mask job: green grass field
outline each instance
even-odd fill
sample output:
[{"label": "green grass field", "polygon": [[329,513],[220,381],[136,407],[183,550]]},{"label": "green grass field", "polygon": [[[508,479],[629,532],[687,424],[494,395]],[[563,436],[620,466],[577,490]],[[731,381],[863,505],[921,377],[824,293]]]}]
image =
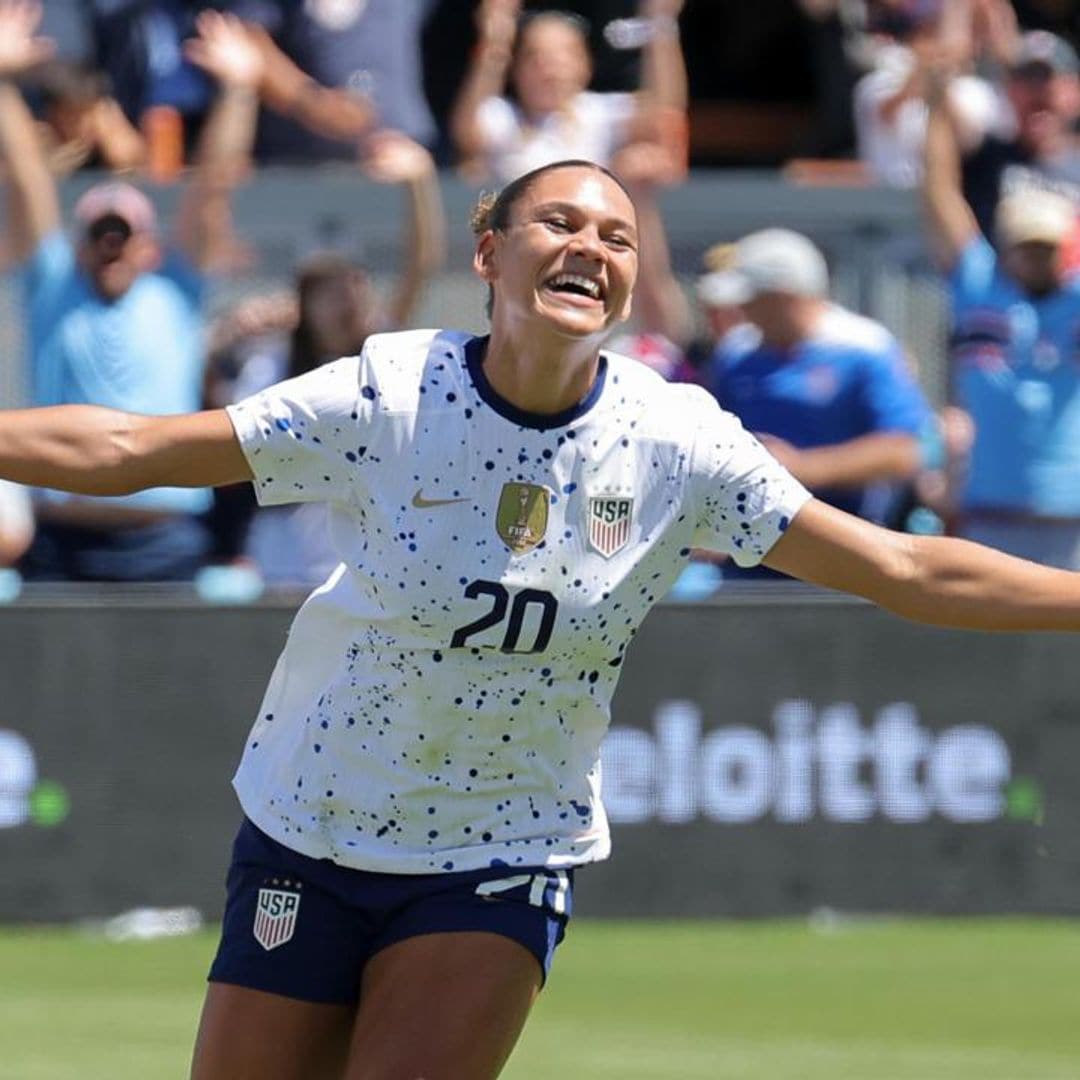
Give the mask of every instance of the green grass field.
[{"label": "green grass field", "polygon": [[[938,1080],[1077,1080],[1080,1076],[1080,923],[1047,920],[854,921],[824,933],[801,922],[580,922],[573,924],[547,989],[504,1076],[511,1080]],[[183,1080],[213,939],[211,934],[147,943],[114,944],[64,931],[8,931],[0,933],[0,1079],[9,1080]]]}]

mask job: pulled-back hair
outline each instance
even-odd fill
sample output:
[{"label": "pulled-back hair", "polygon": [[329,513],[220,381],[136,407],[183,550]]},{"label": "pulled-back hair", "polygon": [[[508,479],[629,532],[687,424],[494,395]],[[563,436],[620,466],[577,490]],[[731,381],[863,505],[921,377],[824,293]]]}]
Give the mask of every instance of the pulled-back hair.
[{"label": "pulled-back hair", "polygon": [[[516,204],[542,175],[548,172],[568,168],[584,168],[599,172],[611,179],[633,202],[633,197],[625,184],[612,170],[598,163],[582,159],[566,159],[543,165],[517,177],[497,192],[482,192],[470,214],[470,227],[477,238],[489,231],[503,231],[509,226],[512,212]],[[493,305],[493,290],[489,285],[486,312],[490,319]]]}]

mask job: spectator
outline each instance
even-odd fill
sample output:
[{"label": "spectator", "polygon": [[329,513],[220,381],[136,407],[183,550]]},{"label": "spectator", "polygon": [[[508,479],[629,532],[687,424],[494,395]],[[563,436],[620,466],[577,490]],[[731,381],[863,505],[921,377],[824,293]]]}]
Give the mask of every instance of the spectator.
[{"label": "spectator", "polygon": [[980,230],[975,214],[963,195],[957,144],[943,104],[945,77],[939,73],[930,96],[931,111],[926,150],[925,206],[934,249],[949,277],[953,307],[951,382],[954,404],[970,415],[975,434],[957,507],[961,534],[1028,559],[1080,570],[1080,366],[1076,362],[1076,328],[1080,320],[1080,279],[1064,270],[1063,247],[1076,219],[1072,202],[1058,193],[1028,188],[1003,197],[994,216],[998,254]]},{"label": "spectator", "polygon": [[[230,354],[245,354],[226,401],[219,391],[213,403],[232,404],[287,378],[294,378],[339,357],[357,355],[369,334],[406,327],[429,276],[443,261],[445,228],[434,163],[428,151],[402,134],[386,131],[370,138],[365,145],[364,172],[374,182],[406,185],[410,208],[405,223],[405,259],[401,275],[387,306],[380,302],[364,268],[340,255],[328,253],[312,256],[297,271],[294,296],[261,305],[262,326],[245,316],[252,303],[244,304],[246,335],[227,343]],[[223,526],[218,538],[219,554],[228,557],[242,553],[254,562],[267,582],[278,585],[310,585],[320,583],[337,564],[328,533],[328,507],[320,503],[256,509],[249,484],[218,490],[214,517]],[[282,334],[281,321],[291,307],[295,315],[292,326]],[[223,322],[235,321],[231,314]]]},{"label": "spectator", "polygon": [[54,59],[35,73],[34,81],[41,100],[43,122],[41,132],[52,171],[60,176],[82,168],[102,169],[121,172],[137,169],[145,162],[146,148],[142,135],[128,120],[116,99],[111,96],[107,76],[86,64]]},{"label": "spectator", "polygon": [[741,305],[745,295],[740,282],[732,273],[737,253],[736,245],[732,243],[717,243],[708,248],[702,257],[704,271],[696,281],[695,292],[704,326],[704,334],[696,338],[687,349],[687,359],[695,371],[706,367],[714,352],[729,333],[747,321]]},{"label": "spectator", "polygon": [[[479,165],[500,184],[541,165],[561,159],[582,159],[619,167],[619,152],[637,143],[659,144],[666,152],[665,168],[670,180],[681,179],[685,162],[684,134],[687,91],[677,20],[683,0],[643,0],[642,13],[651,23],[645,48],[643,86],[641,94],[590,93],[591,63],[585,28],[578,17],[554,10],[529,13],[519,21],[520,0],[482,0],[477,15],[479,39],[475,56],[454,109],[450,127],[459,153],[466,164]],[[514,99],[502,96],[509,77]]]},{"label": "spectator", "polygon": [[179,0],[86,0],[91,13],[97,67],[108,74],[116,99],[131,122],[143,127],[155,109],[166,109],[176,116],[183,131],[179,140],[186,139],[190,149],[211,103],[214,88],[203,71],[185,55],[183,43],[194,32],[197,13],[203,5]]},{"label": "spectator", "polygon": [[[1044,31],[1033,31],[1020,38],[1009,62],[1004,88],[1014,115],[1014,133],[1010,138],[989,133],[978,147],[963,159],[963,191],[983,234],[992,238],[995,208],[1002,196],[1031,186],[1060,191],[1076,199],[1080,192],[1080,152],[1074,130],[1080,111],[1080,82],[1077,55],[1066,41]],[[999,20],[1008,19],[1008,11],[995,4],[992,9]]]},{"label": "spectator", "polygon": [[[921,174],[927,115],[924,93],[928,72],[946,62],[963,70],[971,63],[972,40],[970,20],[960,33],[951,32],[943,17],[944,0],[895,10],[889,23],[890,43],[877,51],[875,69],[861,78],[855,88],[854,107],[858,155],[876,180],[891,187],[906,188],[918,186]],[[951,81],[947,99],[962,147],[972,151],[981,144],[988,133],[1003,131],[1004,103],[990,82],[965,72]]]},{"label": "spectator", "polygon": [[[272,112],[261,116],[256,150],[259,161],[303,161],[350,158],[355,154],[355,140],[365,131],[381,128],[397,130],[428,147],[435,138],[435,126],[423,90],[420,38],[431,0],[313,0],[304,4],[291,0],[225,0],[226,9],[261,29],[277,49],[267,62],[262,98]],[[343,143],[342,125],[346,125],[354,146]]]},{"label": "spectator", "polygon": [[919,439],[932,417],[897,341],[883,326],[828,301],[828,273],[823,255],[805,236],[782,229],[769,229],[745,237],[737,243],[731,282],[739,287],[747,324],[735,328],[721,341],[712,358],[707,384],[723,406],[740,417],[786,467],[821,499],[849,512],[878,521],[885,520],[899,484],[911,481],[920,466]]},{"label": "spectator", "polygon": [[[221,93],[205,131],[201,159],[185,189],[176,231],[176,251],[164,251],[158,240],[153,206],[142,192],[124,183],[93,186],[75,205],[75,243],[62,228],[57,191],[27,107],[12,80],[50,53],[49,41],[34,36],[41,8],[18,0],[0,2],[0,154],[8,170],[8,241],[22,267],[33,404],[96,403],[132,412],[162,414],[185,412],[198,407],[202,374],[201,273],[214,253],[228,213],[228,187],[248,152],[254,120],[260,56],[236,23],[213,12],[199,16],[199,36],[190,46],[191,58],[221,82]],[[38,506],[39,530],[25,563],[28,577],[83,580],[180,579],[191,576],[205,553],[205,536],[196,516],[209,503],[206,491],[168,487],[121,500],[41,494]]]}]

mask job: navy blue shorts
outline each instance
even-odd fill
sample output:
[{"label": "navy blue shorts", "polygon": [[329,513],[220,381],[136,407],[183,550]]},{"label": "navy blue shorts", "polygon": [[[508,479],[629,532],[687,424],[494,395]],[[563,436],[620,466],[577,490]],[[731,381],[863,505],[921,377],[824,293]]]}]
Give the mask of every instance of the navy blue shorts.
[{"label": "navy blue shorts", "polygon": [[361,871],[303,855],[275,841],[245,819],[234,843],[221,941],[208,979],[320,1003],[353,1004],[357,1002],[365,962],[385,946],[412,937],[436,932],[481,931],[495,933],[520,943],[536,957],[545,978],[571,912],[573,870],[498,868],[438,874],[402,875]]}]

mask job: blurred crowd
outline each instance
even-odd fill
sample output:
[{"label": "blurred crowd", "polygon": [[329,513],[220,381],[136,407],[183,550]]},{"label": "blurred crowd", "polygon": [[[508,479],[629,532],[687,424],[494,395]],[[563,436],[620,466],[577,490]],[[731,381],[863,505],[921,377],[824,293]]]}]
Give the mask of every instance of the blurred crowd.
[{"label": "blurred crowd", "polygon": [[[1080,6],[1064,0],[606,0],[558,5],[507,0],[239,0],[209,4],[164,0],[0,0],[0,167],[7,205],[0,258],[21,289],[32,405],[92,404],[161,415],[224,405],[358,349],[370,333],[410,326],[425,285],[445,262],[440,171],[495,187],[547,161],[579,157],[611,165],[633,190],[640,212],[641,272],[633,325],[610,344],[666,377],[701,382],[821,498],[868,519],[911,531],[952,531],[1037,560],[1080,569],[1080,295],[1077,230]],[[690,287],[673,272],[658,195],[683,183],[689,166],[766,162],[823,182],[917,189],[923,202],[928,242],[952,301],[948,404],[934,410],[919,385],[917,357],[881,325],[830,300],[830,267],[811,239],[782,228],[703,239],[700,273]],[[258,509],[247,487],[210,492],[165,487],[122,499],[77,497],[0,485],[0,562],[32,580],[188,581],[211,565],[249,567],[265,582],[303,586],[323,579],[334,562],[320,507]],[[252,170],[267,164],[354,161],[368,181],[402,188],[401,269],[391,289],[376,290],[366,267],[337,252],[315,253],[297,266],[290,287],[254,295],[208,319],[208,283],[245,265],[231,204]],[[59,191],[66,176],[84,168],[98,175],[64,222]],[[175,219],[162,224],[141,183],[177,186]],[[745,574],[701,559],[697,589]]]}]

